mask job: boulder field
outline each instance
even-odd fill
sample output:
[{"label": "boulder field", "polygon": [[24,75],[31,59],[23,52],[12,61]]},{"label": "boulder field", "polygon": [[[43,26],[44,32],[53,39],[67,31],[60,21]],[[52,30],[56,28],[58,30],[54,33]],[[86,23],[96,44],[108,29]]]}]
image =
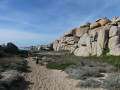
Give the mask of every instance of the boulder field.
[{"label": "boulder field", "polygon": [[87,56],[91,55],[93,56],[95,55],[100,56],[105,51],[103,50],[109,49],[107,53],[105,54],[109,55],[113,55],[117,56],[120,55],[120,17],[116,17],[116,16],[111,20],[110,20],[106,18],[98,19],[92,24],[88,22],[84,23],[83,25],[78,28],[75,28],[68,31],[62,36],[61,36],[59,40],[56,40],[48,44],[47,46],[51,46],[52,47],[54,51],[65,50],[67,50],[73,53],[77,56]]}]

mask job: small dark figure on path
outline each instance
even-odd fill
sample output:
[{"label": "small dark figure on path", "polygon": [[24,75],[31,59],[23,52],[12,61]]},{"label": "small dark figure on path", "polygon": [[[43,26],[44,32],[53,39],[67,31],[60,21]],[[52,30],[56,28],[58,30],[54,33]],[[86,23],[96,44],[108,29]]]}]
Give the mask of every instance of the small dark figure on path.
[{"label": "small dark figure on path", "polygon": [[36,58],[36,64],[40,63],[39,62],[39,60],[37,56]]}]

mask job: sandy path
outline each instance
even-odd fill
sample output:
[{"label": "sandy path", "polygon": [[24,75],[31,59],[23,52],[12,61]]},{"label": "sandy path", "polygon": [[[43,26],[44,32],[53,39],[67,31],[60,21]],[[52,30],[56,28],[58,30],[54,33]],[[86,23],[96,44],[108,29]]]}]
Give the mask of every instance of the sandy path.
[{"label": "sandy path", "polygon": [[80,80],[76,80],[67,78],[67,74],[63,71],[57,70],[49,70],[43,66],[36,65],[35,63],[36,62],[31,59],[33,58],[27,59],[28,61],[28,65],[30,68],[28,69],[32,72],[27,73],[23,73],[24,78],[25,76],[26,81],[29,81],[31,83],[27,89],[28,90],[104,90],[102,89],[85,89],[77,88],[76,86],[79,81]]}]

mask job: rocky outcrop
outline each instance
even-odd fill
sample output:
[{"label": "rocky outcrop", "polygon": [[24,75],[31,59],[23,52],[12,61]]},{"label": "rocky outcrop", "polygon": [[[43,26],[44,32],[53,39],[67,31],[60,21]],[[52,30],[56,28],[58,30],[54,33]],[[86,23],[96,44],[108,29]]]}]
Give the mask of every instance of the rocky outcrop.
[{"label": "rocky outcrop", "polygon": [[79,28],[75,28],[68,31],[63,35],[60,39],[53,42],[53,48],[55,51],[64,50],[69,50],[72,54],[72,52],[77,56],[84,56],[95,55],[99,56],[102,55],[102,54],[106,48],[109,48],[107,55],[120,55],[120,17],[116,17],[116,16],[110,21],[109,19],[105,18],[101,19],[97,19],[96,22],[92,23],[86,22]]},{"label": "rocky outcrop", "polygon": [[7,43],[7,45],[4,44],[0,45],[0,50],[10,51],[10,52],[14,51],[18,51],[18,47],[14,44],[10,42],[11,43]]},{"label": "rocky outcrop", "polygon": [[5,49],[8,51],[18,51],[18,48],[15,44],[11,43],[7,43],[7,45]]}]

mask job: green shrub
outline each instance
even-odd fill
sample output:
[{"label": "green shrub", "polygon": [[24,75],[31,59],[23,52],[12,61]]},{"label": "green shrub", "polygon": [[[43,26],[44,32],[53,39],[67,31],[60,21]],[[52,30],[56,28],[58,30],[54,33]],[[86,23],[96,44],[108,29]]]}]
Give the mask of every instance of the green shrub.
[{"label": "green shrub", "polygon": [[110,51],[108,46],[107,46],[103,49],[102,54],[101,56],[108,55],[106,54]]},{"label": "green shrub", "polygon": [[54,69],[63,70],[71,65],[75,65],[75,63],[71,62],[50,62],[45,66],[50,69]]}]

